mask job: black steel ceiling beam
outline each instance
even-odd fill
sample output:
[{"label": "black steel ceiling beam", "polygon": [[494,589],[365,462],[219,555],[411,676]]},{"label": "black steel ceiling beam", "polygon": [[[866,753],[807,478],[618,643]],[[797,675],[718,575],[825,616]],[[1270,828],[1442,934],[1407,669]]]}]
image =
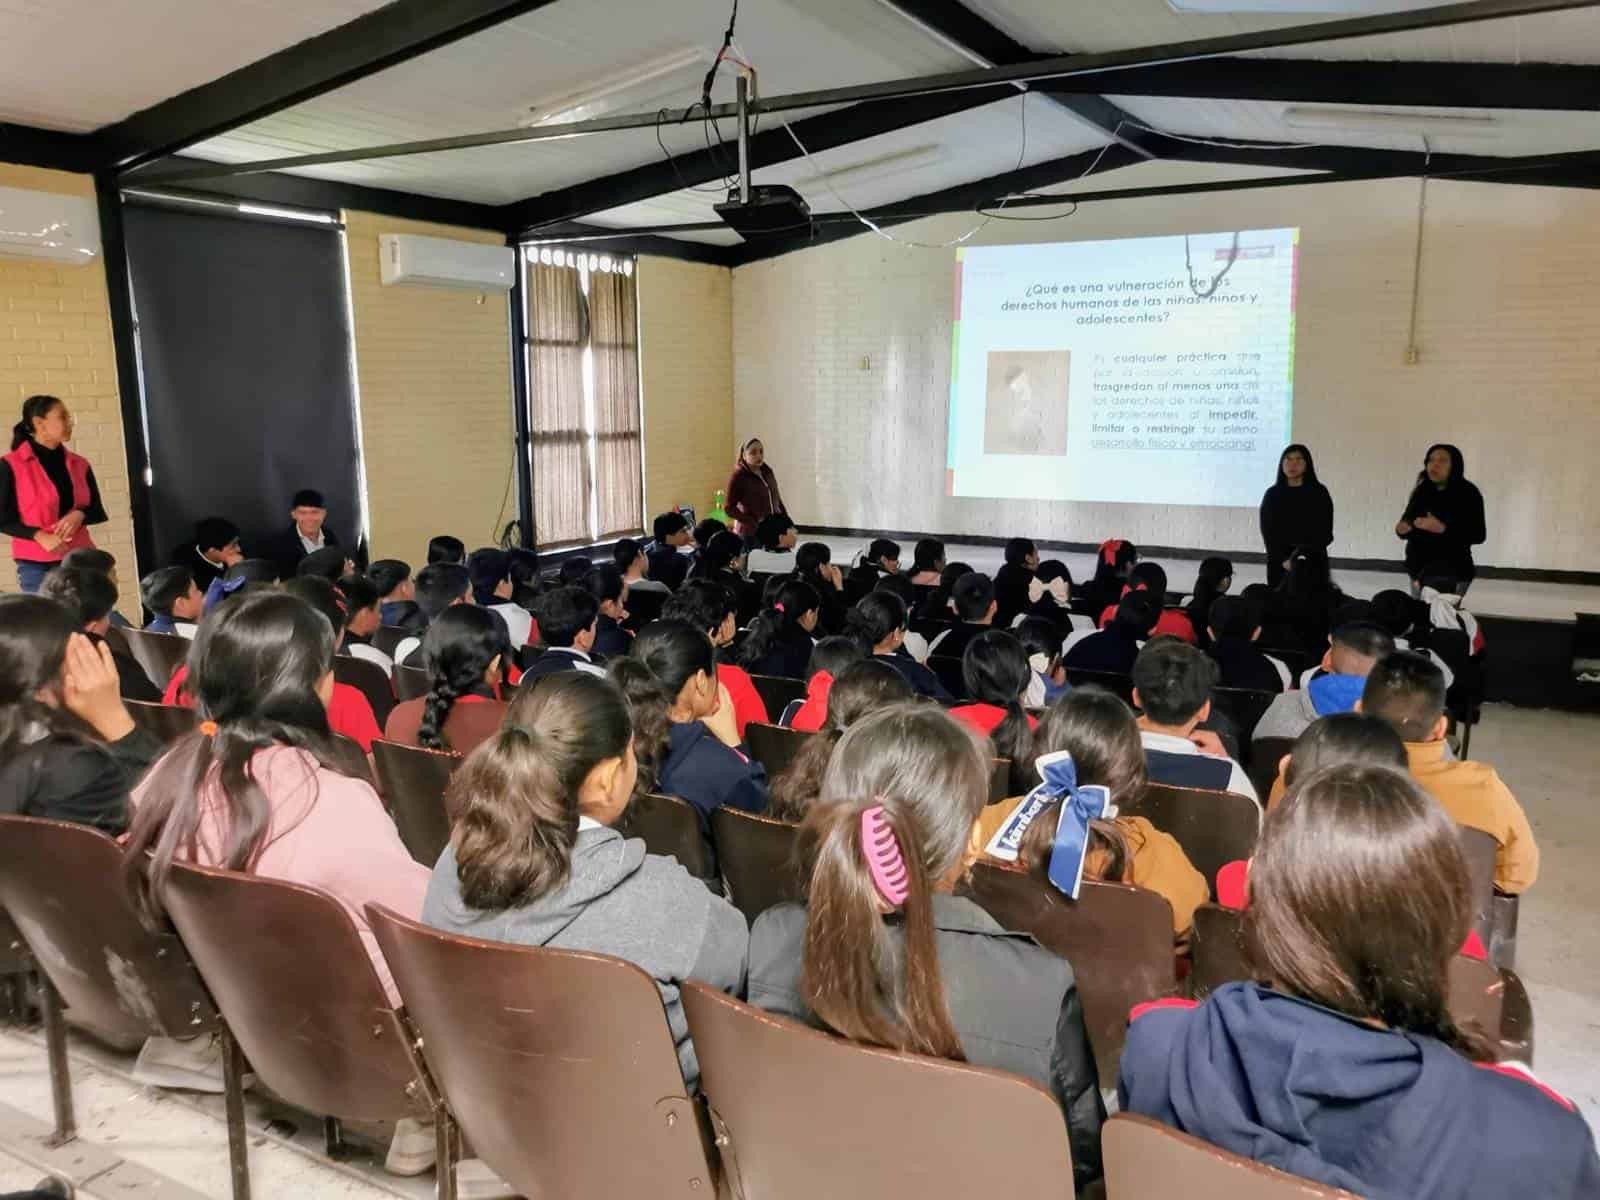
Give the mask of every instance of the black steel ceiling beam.
[{"label": "black steel ceiling beam", "polygon": [[553,2],[549,0],[395,0],[385,6],[136,113],[94,135],[104,166],[126,171],[313,98]]},{"label": "black steel ceiling beam", "polygon": [[0,122],[0,162],[78,172],[88,172],[94,169],[97,159],[96,145],[92,135],[59,132],[19,124]]},{"label": "black steel ceiling beam", "polygon": [[1406,107],[1421,106],[1543,110],[1600,111],[1600,69],[1590,65],[1475,62],[1388,62],[1286,59],[1235,56],[1131,68],[1094,76],[1058,79],[1045,86],[1055,92],[1207,99]]}]

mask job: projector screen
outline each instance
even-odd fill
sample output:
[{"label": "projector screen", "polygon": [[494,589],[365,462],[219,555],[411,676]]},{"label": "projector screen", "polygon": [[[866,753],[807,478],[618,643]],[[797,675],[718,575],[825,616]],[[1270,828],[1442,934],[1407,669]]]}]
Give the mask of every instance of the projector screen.
[{"label": "projector screen", "polygon": [[1085,242],[964,248],[958,250],[946,491],[953,496],[1253,507],[1275,477],[1278,455],[1290,440],[1294,354],[1294,314],[1298,229],[1274,229]]}]

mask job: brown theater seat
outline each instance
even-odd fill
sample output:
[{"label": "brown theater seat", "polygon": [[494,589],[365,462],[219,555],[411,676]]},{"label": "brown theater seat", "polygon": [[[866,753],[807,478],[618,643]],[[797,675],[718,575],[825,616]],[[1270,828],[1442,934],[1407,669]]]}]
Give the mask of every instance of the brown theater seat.
[{"label": "brown theater seat", "polygon": [[427,671],[421,668],[397,664],[395,669],[393,682],[395,691],[399,701],[404,701],[426,697],[431,688],[431,677]]},{"label": "brown theater seat", "polygon": [[1165,898],[1155,892],[1125,884],[1084,881],[1076,902],[1018,867],[980,861],[974,868],[964,891],[1009,931],[1029,933],[1043,946],[1071,963],[1102,1087],[1115,1085],[1130,1011],[1137,1004],[1177,994],[1172,910]]},{"label": "brown theater seat", "polygon": [[375,904],[366,906],[369,921],[420,1035],[423,1056],[463,1133],[483,1162],[524,1196],[713,1200],[718,1191],[694,1103],[688,1095],[655,982],[636,966],[610,956],[518,946],[440,933]]},{"label": "brown theater seat", "polygon": [[[391,1122],[406,1118],[435,1119],[441,1162],[453,1168],[450,1123],[413,1048],[404,1017],[390,1003],[352,917],[335,899],[318,889],[243,873],[175,862],[162,898],[232,1037],[262,1083],[289,1104],[336,1121]],[[229,1104],[240,1103],[237,1070],[230,1073]],[[246,1162],[247,1148],[235,1145],[238,1161]]]},{"label": "brown theater seat", "polygon": [[1013,791],[1010,780],[1012,763],[1010,759],[996,758],[991,761],[987,803],[992,804],[999,803],[1009,798]]},{"label": "brown theater seat", "polygon": [[1458,835],[1471,882],[1474,914],[1473,925],[1487,948],[1492,944],[1494,920],[1494,875],[1498,844],[1492,835],[1481,830],[1458,825]]},{"label": "brown theater seat", "polygon": [[1224,984],[1253,978],[1245,950],[1241,912],[1208,902],[1197,908],[1190,946],[1191,963],[1190,984],[1192,997],[1201,999]]},{"label": "brown theater seat", "polygon": [[710,1104],[733,1195],[766,1200],[975,1200],[979,1198],[1069,1198],[1074,1194],[1070,1152],[1060,1107],[1051,1095],[1035,1083],[1001,1071],[861,1046],[761,1012],[700,983],[688,982],[681,993],[702,1071],[702,1088]]},{"label": "brown theater seat", "polygon": [[1291,753],[1296,739],[1285,737],[1265,737],[1249,743],[1247,773],[1265,807],[1270,796],[1272,787],[1278,776],[1280,761],[1287,755]]},{"label": "brown theater seat", "polygon": [[124,700],[125,707],[136,724],[161,742],[171,744],[194,730],[198,722],[198,715],[194,709],[184,706]]},{"label": "brown theater seat", "polygon": [[373,756],[381,792],[403,842],[415,861],[432,868],[450,839],[452,824],[444,799],[451,777],[462,761],[459,755],[376,739],[373,744]]},{"label": "brown theater seat", "polygon": [[805,885],[801,867],[796,858],[800,830],[796,825],[722,806],[711,813],[711,827],[718,850],[718,863],[729,899],[752,924],[761,913],[779,903],[803,901]]},{"label": "brown theater seat", "polygon": [[1122,1113],[1109,1118],[1102,1135],[1108,1200],[1162,1200],[1167,1197],[1181,1197],[1185,1200],[1358,1200],[1355,1194],[1294,1176],[1234,1154],[1144,1116]]},{"label": "brown theater seat", "polygon": [[775,724],[780,720],[785,709],[792,701],[805,699],[807,692],[806,681],[774,676],[751,675],[751,681],[762,701],[771,722]]},{"label": "brown theater seat", "polygon": [[1259,833],[1260,809],[1247,797],[1223,791],[1178,787],[1152,783],[1121,805],[1121,814],[1142,816],[1177,840],[1194,867],[1204,875],[1211,895],[1215,896],[1217,871],[1229,862],[1252,857]]},{"label": "brown theater seat", "polygon": [[713,872],[710,857],[700,830],[698,817],[693,807],[679,798],[652,793],[636,797],[616,827],[625,837],[644,840],[648,853],[674,858],[692,875],[702,879],[711,879]]},{"label": "brown theater seat", "polygon": [[[773,780],[786,771],[801,749],[815,733],[791,729],[773,724],[751,723],[746,726],[745,741],[751,756],[765,768],[769,780]],[[781,714],[768,713],[775,718]]]},{"label": "brown theater seat", "polygon": [[164,691],[179,666],[185,662],[192,642],[182,636],[129,629],[120,630],[129,651],[154,685]]},{"label": "brown theater seat", "polygon": [[1133,687],[1131,675],[1115,672],[1108,672],[1079,668],[1065,667],[1067,681],[1075,688],[1085,686],[1095,686],[1116,695],[1131,707]]},{"label": "brown theater seat", "polygon": [[71,1089],[61,1011],[64,1002],[74,1022],[117,1049],[132,1050],[150,1036],[185,1038],[216,1029],[216,1015],[181,943],[171,934],[152,934],[139,920],[125,885],[123,852],[110,837],[80,824],[6,815],[0,818],[0,906],[10,915],[46,980],[43,1001],[59,1142],[74,1137]]},{"label": "brown theater seat", "polygon": [[340,654],[334,657],[333,672],[336,681],[357,688],[367,700],[373,711],[378,727],[383,728],[396,702],[395,693],[389,674],[378,664],[368,659]]},{"label": "brown theater seat", "polygon": [[400,626],[381,625],[372,635],[371,642],[374,648],[392,659],[401,642],[412,636],[420,636],[422,631],[416,631]]}]

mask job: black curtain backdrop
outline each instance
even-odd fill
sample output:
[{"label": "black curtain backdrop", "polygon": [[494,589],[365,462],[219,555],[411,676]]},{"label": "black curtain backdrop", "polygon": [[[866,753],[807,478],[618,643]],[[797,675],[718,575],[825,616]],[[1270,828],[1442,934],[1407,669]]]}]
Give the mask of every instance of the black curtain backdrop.
[{"label": "black curtain backdrop", "polygon": [[126,240],[140,339],[152,469],[151,518],[157,547],[163,555],[188,546],[195,520],[214,515],[227,517],[241,527],[246,555],[255,555],[264,537],[287,530],[293,492],[316,487],[328,498],[328,525],[353,554],[360,534],[359,457],[350,365],[352,339],[344,293],[341,238],[334,227],[266,221],[132,204],[125,211]]}]

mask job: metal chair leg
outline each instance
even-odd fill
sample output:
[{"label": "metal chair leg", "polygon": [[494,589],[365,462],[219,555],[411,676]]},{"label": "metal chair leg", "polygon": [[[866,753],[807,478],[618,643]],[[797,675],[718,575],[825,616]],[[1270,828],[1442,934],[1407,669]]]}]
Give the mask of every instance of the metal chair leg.
[{"label": "metal chair leg", "polygon": [[50,1146],[60,1146],[75,1139],[76,1131],[70,1068],[67,1052],[65,1023],[60,996],[50,979],[41,971],[39,975],[41,1004],[45,1029],[55,1122],[55,1129],[49,1141]]},{"label": "metal chair leg", "polygon": [[323,1122],[325,1152],[332,1161],[347,1161],[351,1156],[351,1151],[344,1139],[341,1123],[337,1117],[325,1116]]},{"label": "metal chair leg", "polygon": [[1474,723],[1464,723],[1461,742],[1461,757],[1464,761],[1470,758],[1470,743]]},{"label": "metal chair leg", "polygon": [[460,1145],[455,1124],[447,1106],[442,1103],[434,1105],[434,1123],[436,1142],[436,1200],[456,1200],[457,1193],[456,1166],[459,1156]]},{"label": "metal chair leg", "polygon": [[248,1152],[248,1132],[245,1123],[243,1093],[243,1055],[225,1023],[219,1029],[223,1059],[225,1103],[231,1178],[232,1200],[250,1200],[250,1182]]}]

